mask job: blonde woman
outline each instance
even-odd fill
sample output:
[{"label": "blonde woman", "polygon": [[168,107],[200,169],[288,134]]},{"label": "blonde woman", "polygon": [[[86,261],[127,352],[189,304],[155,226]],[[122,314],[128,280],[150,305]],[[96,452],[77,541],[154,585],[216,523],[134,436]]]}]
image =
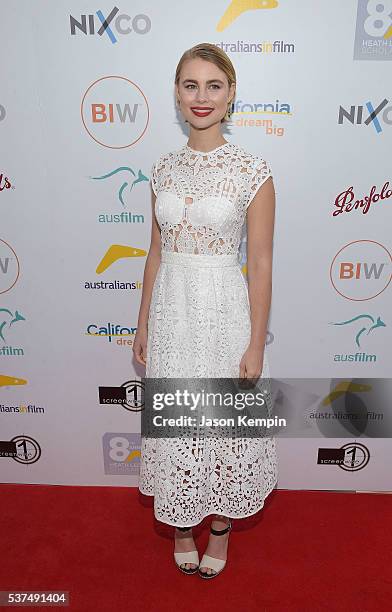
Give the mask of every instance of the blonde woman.
[{"label": "blonde woman", "polygon": [[[178,150],[162,154],[152,167],[151,180],[153,192],[151,244],[145,266],[143,291],[133,352],[136,360],[146,366],[146,378],[237,377],[241,379],[256,379],[269,376],[267,359],[264,351],[272,288],[272,248],[275,208],[275,194],[271,169],[266,159],[247,152],[239,145],[225,140],[222,134],[223,123],[228,120],[236,89],[236,74],[229,57],[215,45],[203,42],[186,51],[180,59],[175,76],[175,94],[178,107],[189,127],[189,141]],[[199,438],[196,434],[192,437],[142,438],[139,490],[144,494],[154,496],[154,514],[159,521],[174,526],[174,559],[179,569],[186,574],[198,573],[203,578],[215,578],[225,567],[232,521],[258,513],[277,481],[275,438]],[[208,516],[212,517],[209,541],[201,561],[192,535],[192,528]],[[242,225],[247,222],[247,284],[243,276],[238,258]]]}]

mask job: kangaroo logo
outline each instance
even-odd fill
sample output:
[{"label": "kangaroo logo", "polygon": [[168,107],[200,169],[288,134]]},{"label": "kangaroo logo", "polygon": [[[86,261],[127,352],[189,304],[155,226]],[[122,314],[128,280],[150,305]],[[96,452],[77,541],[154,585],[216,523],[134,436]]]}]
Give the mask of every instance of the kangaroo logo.
[{"label": "kangaroo logo", "polygon": [[123,193],[126,188],[130,185],[130,190],[131,192],[135,184],[145,181],[149,181],[148,177],[143,174],[141,170],[138,170],[137,176],[133,169],[129,167],[120,167],[108,173],[101,176],[93,177],[89,177],[95,180],[101,180],[109,178],[117,174],[122,173],[129,173],[131,176],[136,177],[130,184],[130,180],[123,180],[118,192],[118,197],[123,207],[125,207],[125,203],[123,199]]},{"label": "kangaroo logo", "polygon": [[4,308],[0,308],[0,339],[6,342],[3,331],[8,324],[8,330],[12,324],[18,321],[27,320],[16,310],[14,315],[10,310]]},{"label": "kangaroo logo", "polygon": [[382,321],[380,317],[377,317],[377,320],[375,321],[374,317],[368,314],[361,314],[351,319],[341,322],[330,322],[331,324],[336,325],[347,325],[352,323],[358,321],[368,320],[368,324],[371,324],[369,328],[366,327],[366,325],[359,330],[355,337],[356,344],[360,349],[360,338],[363,333],[367,331],[368,336],[370,332],[379,327],[386,327],[386,324]]},{"label": "kangaroo logo", "polygon": [[278,0],[232,0],[220,20],[217,26],[217,31],[221,32],[229,26],[245,11],[258,9],[272,9],[278,6]]}]

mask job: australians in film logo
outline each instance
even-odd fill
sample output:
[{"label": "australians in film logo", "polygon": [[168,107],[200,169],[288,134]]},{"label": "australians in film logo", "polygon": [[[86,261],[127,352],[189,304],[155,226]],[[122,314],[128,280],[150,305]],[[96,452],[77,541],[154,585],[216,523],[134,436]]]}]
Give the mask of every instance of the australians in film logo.
[{"label": "australians in film logo", "polygon": [[116,149],[122,149],[132,146],[142,138],[147,129],[149,121],[149,108],[146,96],[138,85],[126,77],[118,76],[105,76],[93,82],[84,93],[81,104],[81,116],[83,125],[90,137],[97,143],[105,147]]},{"label": "australians in film logo", "polygon": [[338,216],[344,212],[350,212],[354,210],[360,210],[363,214],[367,214],[371,206],[377,203],[379,205],[392,197],[392,189],[389,188],[389,181],[386,181],[380,189],[377,189],[376,185],[374,185],[369,189],[369,193],[358,198],[356,196],[352,185],[337,195],[334,204],[334,209],[332,213],[334,217]]},{"label": "australians in film logo", "polygon": [[222,32],[227,28],[237,19],[243,14],[250,11],[254,11],[274,9],[278,7],[278,0],[232,0],[227,3],[225,11],[217,24],[216,29],[218,32]]},{"label": "australians in film logo", "polygon": [[[123,259],[144,257],[148,254],[146,250],[135,247],[122,244],[111,244],[101,259],[96,269],[96,274],[101,275],[113,266],[117,267],[116,263]],[[84,286],[85,290],[123,290],[127,291],[132,290],[140,290],[144,284],[140,280],[128,281],[118,280],[113,278],[109,280],[91,281],[85,281]]]}]

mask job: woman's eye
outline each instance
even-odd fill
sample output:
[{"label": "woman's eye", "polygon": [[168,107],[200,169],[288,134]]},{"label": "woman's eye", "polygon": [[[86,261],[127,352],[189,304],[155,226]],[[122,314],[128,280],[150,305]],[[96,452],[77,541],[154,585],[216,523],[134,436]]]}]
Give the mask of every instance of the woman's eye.
[{"label": "woman's eye", "polygon": [[[195,85],[193,84],[190,84],[186,85],[186,87],[187,89],[195,87]],[[220,86],[217,84],[212,84],[211,87],[215,88],[220,89]]]}]

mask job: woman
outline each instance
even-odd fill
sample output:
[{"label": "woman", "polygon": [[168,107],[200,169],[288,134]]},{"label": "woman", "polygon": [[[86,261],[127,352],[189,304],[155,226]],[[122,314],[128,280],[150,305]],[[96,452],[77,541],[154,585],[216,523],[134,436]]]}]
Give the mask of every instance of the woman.
[{"label": "woman", "polygon": [[[202,43],[186,51],[178,64],[175,79],[175,91],[178,106],[190,128],[188,143],[177,151],[162,154],[152,168],[153,201],[151,242],[144,273],[143,291],[133,352],[137,361],[146,366],[146,378],[194,377],[256,379],[269,376],[268,365],[264,350],[272,287],[272,243],[274,222],[275,196],[271,168],[264,159],[248,153],[239,146],[223,140],[221,125],[229,118],[236,85],[235,71],[229,57],[215,45]],[[176,527],[174,557],[179,570],[189,574],[197,572],[204,578],[216,577],[226,565],[228,540],[233,518],[243,518],[259,512],[277,480],[275,438],[224,437],[217,440],[203,437],[195,433],[193,437],[142,438],[139,490],[154,497],[154,512],[158,520]],[[208,545],[201,562],[192,535],[192,527],[209,515],[213,515]],[[238,260],[241,231],[245,218],[247,222],[247,251],[248,288]]]}]

